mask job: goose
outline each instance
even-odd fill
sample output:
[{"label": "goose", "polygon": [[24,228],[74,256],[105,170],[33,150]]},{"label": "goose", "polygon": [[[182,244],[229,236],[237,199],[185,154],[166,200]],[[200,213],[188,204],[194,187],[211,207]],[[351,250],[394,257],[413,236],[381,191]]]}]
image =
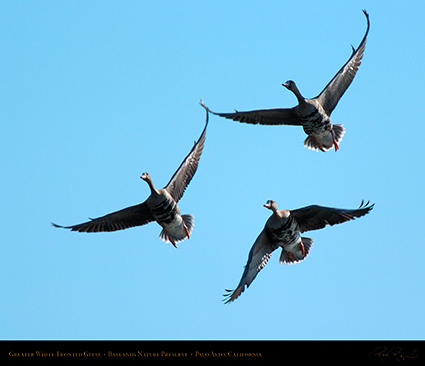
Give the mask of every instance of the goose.
[{"label": "goose", "polygon": [[281,247],[282,249],[279,261],[282,264],[291,264],[299,262],[305,259],[309,254],[313,244],[313,239],[300,236],[300,233],[323,228],[327,225],[333,225],[342,223],[365,215],[373,209],[374,204],[365,203],[362,201],[359,208],[354,210],[333,208],[316,205],[312,205],[293,210],[278,210],[276,202],[272,200],[268,200],[264,206],[273,212],[267,221],[263,229],[255,241],[249,253],[246,265],[240,281],[235,290],[226,290],[225,299],[225,303],[231,302],[237,299],[246,288],[248,288],[262,268],[266,265],[272,254],[272,252]]},{"label": "goose", "polygon": [[320,94],[314,98],[310,99],[304,98],[293,80],[289,80],[281,85],[293,92],[297,99],[298,105],[292,108],[264,109],[248,111],[236,111],[233,113],[218,113],[210,110],[210,113],[236,121],[252,124],[269,125],[287,125],[302,126],[305,132],[308,136],[304,141],[303,145],[311,150],[320,150],[324,152],[334,148],[336,152],[345,133],[345,128],[340,124],[332,124],[330,117],[338,102],[352,82],[361,63],[365,49],[367,36],[370,28],[369,16],[365,9],[363,11],[367,20],[367,27],[366,32],[358,48],[353,50],[351,57],[326,86]]},{"label": "goose", "polygon": [[149,172],[145,172],[139,177],[148,184],[151,192],[150,196],[142,203],[132,206],[123,209],[83,223],[71,226],[63,226],[52,223],[53,227],[58,227],[80,232],[107,232],[121,230],[137,226],[141,226],[156,221],[162,228],[159,238],[166,243],[170,243],[177,248],[177,243],[189,238],[194,226],[194,217],[190,214],[185,214],[181,215],[177,202],[181,199],[186,189],[196,172],[205,141],[208,122],[208,111],[207,113],[205,126],[198,140],[165,187],[161,189],[155,188]]}]

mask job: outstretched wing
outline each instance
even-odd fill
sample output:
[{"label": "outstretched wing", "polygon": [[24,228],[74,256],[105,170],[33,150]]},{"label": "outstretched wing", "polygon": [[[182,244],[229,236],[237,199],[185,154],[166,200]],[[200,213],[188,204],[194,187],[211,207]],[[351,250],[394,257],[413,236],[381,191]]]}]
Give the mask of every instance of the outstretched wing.
[{"label": "outstretched wing", "polygon": [[189,184],[193,177],[197,169],[198,165],[203,149],[206,136],[206,132],[208,123],[209,115],[207,109],[206,114],[206,121],[205,126],[202,133],[200,137],[174,174],[165,188],[170,194],[177,203],[183,195],[185,190]]},{"label": "outstretched wing", "polygon": [[329,116],[336,106],[338,102],[349,86],[354,78],[361,63],[366,45],[366,41],[370,26],[369,17],[368,13],[364,10],[363,11],[367,20],[367,30],[360,44],[356,50],[353,49],[352,56],[333,78],[316,98],[324,109]]},{"label": "outstretched wing", "polygon": [[259,110],[245,111],[236,111],[233,113],[217,113],[212,111],[204,105],[204,106],[210,113],[236,121],[252,124],[271,125],[301,125],[298,114],[294,108],[263,109]]},{"label": "outstretched wing", "polygon": [[290,210],[291,214],[299,224],[300,230],[302,232],[324,228],[327,225],[333,225],[342,223],[365,215],[371,211],[374,206],[374,204],[365,203],[362,201],[358,209],[351,210],[326,207],[317,205],[313,205],[298,209]]},{"label": "outstretched wing", "polygon": [[62,228],[71,229],[72,231],[85,232],[107,232],[121,230],[136,226],[144,225],[155,220],[146,203],[146,202],[117,211],[81,224],[70,226],[63,226],[52,223],[53,226]]},{"label": "outstretched wing", "polygon": [[228,303],[236,300],[245,289],[245,285],[247,289],[248,288],[259,272],[267,263],[273,251],[279,247],[270,242],[267,234],[266,229],[263,229],[253,245],[249,253],[248,260],[241,278],[240,282],[235,290],[226,290],[228,293],[224,295],[226,298],[224,303]]}]

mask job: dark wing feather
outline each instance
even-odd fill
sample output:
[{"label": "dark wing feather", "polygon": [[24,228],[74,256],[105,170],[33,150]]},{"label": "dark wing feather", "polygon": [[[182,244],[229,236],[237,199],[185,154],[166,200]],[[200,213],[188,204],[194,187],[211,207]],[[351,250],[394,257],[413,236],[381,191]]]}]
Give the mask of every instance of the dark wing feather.
[{"label": "dark wing feather", "polygon": [[183,161],[180,166],[174,174],[165,188],[170,194],[177,203],[183,195],[185,190],[189,184],[193,177],[197,169],[198,165],[203,149],[206,136],[206,132],[208,123],[209,115],[207,109],[206,114],[206,122],[202,134],[189,153]]},{"label": "dark wing feather", "polygon": [[374,206],[374,204],[369,205],[369,202],[365,203],[362,200],[360,207],[354,210],[325,207],[317,205],[313,205],[298,209],[290,210],[291,214],[299,224],[301,232],[320,229],[325,227],[327,225],[333,225],[342,223],[365,215],[371,211]]},{"label": "dark wing feather", "polygon": [[72,231],[85,232],[107,232],[121,230],[136,226],[144,225],[155,220],[150,210],[145,202],[140,204],[123,209],[92,220],[88,222],[71,226],[62,226],[52,223],[53,226],[62,228],[71,229]]},{"label": "dark wing feather", "polygon": [[336,106],[338,102],[349,86],[354,78],[361,63],[366,45],[366,41],[370,26],[369,17],[368,13],[364,10],[363,11],[367,20],[367,30],[360,44],[356,50],[353,50],[352,56],[333,78],[316,98],[324,109],[328,116],[329,116]]},{"label": "dark wing feather", "polygon": [[295,108],[280,108],[276,109],[266,109],[247,111],[241,111],[243,112],[236,111],[233,113],[217,113],[207,109],[210,113],[236,121],[252,124],[271,125],[301,125],[298,115]]},{"label": "dark wing feather", "polygon": [[267,263],[273,251],[279,247],[270,242],[267,234],[266,229],[263,229],[250,250],[247,263],[240,281],[236,289],[232,291],[233,290],[226,290],[228,293],[224,295],[226,298],[224,303],[228,303],[236,300],[245,289],[245,285],[247,289],[248,288],[259,272]]}]

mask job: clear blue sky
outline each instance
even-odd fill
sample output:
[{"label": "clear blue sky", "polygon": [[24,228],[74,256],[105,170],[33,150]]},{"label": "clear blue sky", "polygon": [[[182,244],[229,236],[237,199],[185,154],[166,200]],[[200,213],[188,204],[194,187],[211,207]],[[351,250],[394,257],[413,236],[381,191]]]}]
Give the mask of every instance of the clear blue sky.
[{"label": "clear blue sky", "polygon": [[[423,114],[424,4],[381,1],[344,2],[338,1],[184,1],[178,2],[118,1],[0,2],[0,101],[1,273],[0,339],[423,339],[425,335],[424,240],[423,235],[425,126]],[[301,128],[252,126],[211,116],[199,169],[179,204],[182,212],[195,215],[195,227],[191,239],[180,244],[178,249],[157,239],[161,228],[156,223],[115,233],[81,234],[53,228],[50,221],[69,226],[146,200],[150,189],[138,176],[147,170],[158,187],[165,185],[202,131],[206,115],[198,103],[201,97],[211,109],[221,112],[296,105],[295,96],[280,85],[288,79],[295,80],[304,96],[315,97],[351,55],[351,44],[357,47],[367,27],[362,8],[370,13],[371,27],[363,62],[352,84],[331,116],[334,123],[343,123],[347,131],[338,152],[316,153],[302,147],[305,135]],[[306,261],[292,266],[279,265],[277,251],[247,291],[232,304],[223,305],[222,293],[237,286],[251,246],[271,213],[262,206],[268,198],[276,200],[280,208],[291,209],[313,204],[355,209],[363,198],[376,203],[373,213],[354,221],[307,234],[316,241]]]}]

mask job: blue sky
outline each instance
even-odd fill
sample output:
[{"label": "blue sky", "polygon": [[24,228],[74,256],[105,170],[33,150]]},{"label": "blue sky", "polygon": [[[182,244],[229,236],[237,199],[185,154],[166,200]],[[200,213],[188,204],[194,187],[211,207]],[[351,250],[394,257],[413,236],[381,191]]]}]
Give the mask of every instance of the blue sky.
[{"label": "blue sky", "polygon": [[[422,16],[425,10],[421,2],[398,3],[385,1],[342,2],[338,1],[208,1],[154,2],[138,1],[0,2],[0,69],[1,167],[0,171],[1,273],[0,339],[423,339],[425,335],[424,240],[422,236],[424,197],[424,120],[421,112],[425,31]],[[223,111],[295,106],[295,96],[280,85],[292,78],[306,97],[316,96],[351,55],[351,44],[357,47],[367,27],[362,8],[370,13],[371,28],[362,65],[355,79],[331,116],[334,123],[343,123],[347,131],[338,152],[316,153],[302,147],[305,136],[301,128],[287,126],[269,127],[242,124],[211,116],[199,169],[179,204],[182,212],[196,216],[192,237],[175,248],[158,240],[160,228],[156,223],[115,233],[82,234],[51,228],[50,221],[69,226],[146,200],[150,189],[138,176],[148,170],[157,186],[165,186],[202,131],[206,116],[198,101],[201,97],[212,110]],[[313,204],[355,209],[363,198],[376,203],[373,213],[354,221],[307,234],[316,241],[306,261],[292,266],[280,266],[277,251],[247,291],[232,304],[222,304],[224,289],[237,286],[251,246],[271,213],[262,206],[269,198],[277,201],[279,208],[291,209]]]}]

